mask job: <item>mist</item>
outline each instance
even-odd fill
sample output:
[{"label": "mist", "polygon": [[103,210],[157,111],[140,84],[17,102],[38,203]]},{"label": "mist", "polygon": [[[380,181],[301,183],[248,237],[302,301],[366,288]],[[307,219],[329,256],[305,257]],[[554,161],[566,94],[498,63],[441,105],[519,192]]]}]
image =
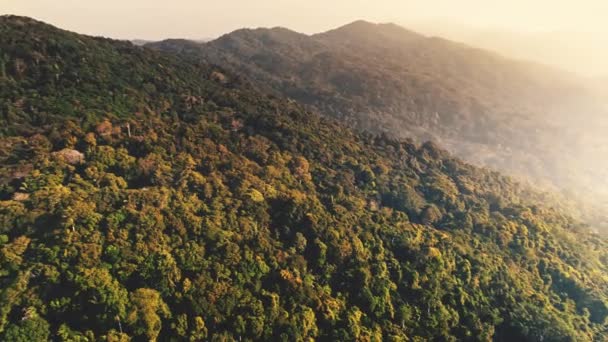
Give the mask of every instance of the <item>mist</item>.
[{"label": "mist", "polygon": [[438,22],[426,22],[424,23],[410,23],[409,27],[424,34],[441,37],[497,52],[508,57],[537,62],[576,73],[581,76],[590,78],[591,83],[597,78],[602,79],[608,76],[608,35],[602,32],[584,31],[577,29],[570,30],[564,29],[557,30],[528,32],[509,29],[485,28],[477,28],[461,24],[449,24]]}]

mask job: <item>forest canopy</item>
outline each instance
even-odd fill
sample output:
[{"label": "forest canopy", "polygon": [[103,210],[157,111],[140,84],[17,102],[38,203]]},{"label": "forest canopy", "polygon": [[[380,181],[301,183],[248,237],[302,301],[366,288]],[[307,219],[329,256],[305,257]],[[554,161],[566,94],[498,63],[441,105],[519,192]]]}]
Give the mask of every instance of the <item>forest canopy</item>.
[{"label": "forest canopy", "polygon": [[563,211],[552,206],[550,194],[538,193],[498,173],[463,163],[430,142],[420,145],[379,135],[357,133],[306,110],[292,101],[264,93],[230,71],[122,42],[74,34],[27,18],[0,16],[0,340],[13,341],[279,340],[444,341],[596,341],[608,337],[608,242]]}]

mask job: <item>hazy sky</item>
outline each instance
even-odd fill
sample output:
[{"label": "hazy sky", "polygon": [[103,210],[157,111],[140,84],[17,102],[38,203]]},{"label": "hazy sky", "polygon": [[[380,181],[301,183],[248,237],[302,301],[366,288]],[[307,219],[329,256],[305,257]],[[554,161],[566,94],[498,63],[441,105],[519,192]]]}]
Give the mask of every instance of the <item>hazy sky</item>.
[{"label": "hazy sky", "polygon": [[446,22],[482,28],[494,28],[525,32],[534,31],[574,30],[608,35],[608,0],[368,0],[364,1],[350,0],[168,0],[0,0],[0,13],[26,15],[51,23],[59,27],[83,33],[129,39],[133,38],[158,39],[171,37],[198,38],[214,37],[241,27],[284,26],[298,31],[310,33],[330,29],[357,19],[364,19],[377,22],[396,22],[408,27],[408,22]]}]

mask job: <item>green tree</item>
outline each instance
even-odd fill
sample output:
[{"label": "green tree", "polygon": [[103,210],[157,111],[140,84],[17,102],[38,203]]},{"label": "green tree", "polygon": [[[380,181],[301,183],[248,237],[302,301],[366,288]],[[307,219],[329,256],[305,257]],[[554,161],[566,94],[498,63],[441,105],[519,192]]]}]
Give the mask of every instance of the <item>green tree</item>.
[{"label": "green tree", "polygon": [[156,341],[162,327],[162,318],[167,318],[171,315],[168,307],[161,298],[159,293],[153,289],[141,288],[130,294],[131,303],[131,308],[127,318],[127,322],[133,329],[136,335],[145,335],[151,341]]}]

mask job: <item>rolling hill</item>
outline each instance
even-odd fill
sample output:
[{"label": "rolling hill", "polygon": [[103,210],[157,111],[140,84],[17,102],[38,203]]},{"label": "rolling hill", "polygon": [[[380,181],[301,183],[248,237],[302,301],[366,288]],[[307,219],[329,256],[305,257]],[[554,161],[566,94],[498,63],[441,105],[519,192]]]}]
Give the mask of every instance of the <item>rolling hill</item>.
[{"label": "rolling hill", "polygon": [[291,100],[268,94],[232,72],[198,61],[153,51],[124,42],[75,34],[25,17],[1,16],[0,27],[0,341],[167,341],[198,340],[225,341],[395,340],[596,341],[606,338],[608,313],[608,240],[589,232],[585,225],[551,205],[555,199],[497,173],[463,163],[432,143],[421,144],[352,131],[343,124],[323,118]]},{"label": "rolling hill", "polygon": [[420,142],[431,140],[467,161],[499,170],[547,189],[563,191],[564,198],[580,203],[585,218],[597,225],[608,227],[608,188],[603,181],[608,175],[608,164],[603,161],[608,143],[605,132],[608,127],[608,118],[605,100],[587,87],[589,83],[565,72],[529,62],[511,60],[493,53],[435,37],[427,37],[393,24],[375,24],[359,21],[328,32],[309,36],[281,28],[239,30],[204,44],[176,40],[153,43],[149,47],[207,61],[250,79],[262,90],[296,100],[329,117],[337,119],[359,129],[400,138],[412,138]]}]

